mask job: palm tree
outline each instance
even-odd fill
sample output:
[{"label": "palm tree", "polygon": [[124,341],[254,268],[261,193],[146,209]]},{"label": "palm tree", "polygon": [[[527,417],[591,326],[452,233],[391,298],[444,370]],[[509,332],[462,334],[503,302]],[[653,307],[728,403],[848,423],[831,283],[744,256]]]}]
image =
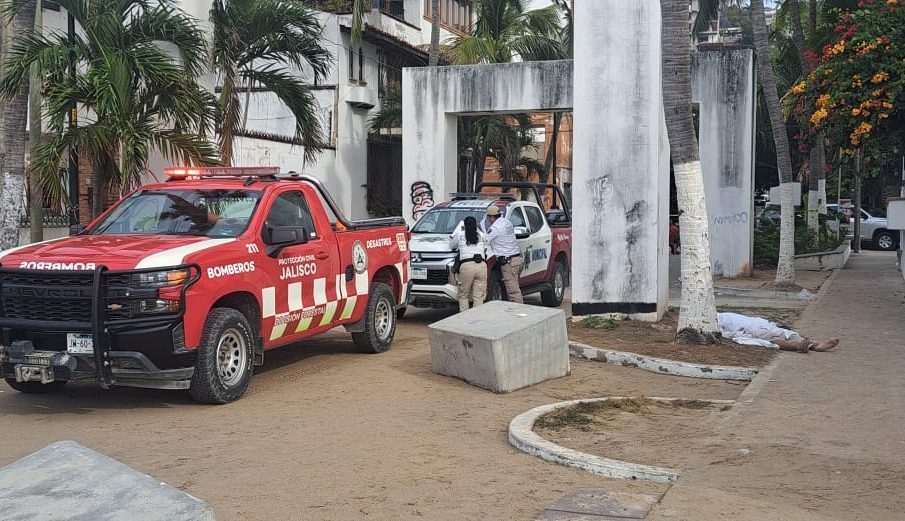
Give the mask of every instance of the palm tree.
[{"label": "palm tree", "polygon": [[[41,84],[37,65],[33,65],[29,82],[29,144],[33,146],[42,139],[41,103]],[[28,182],[30,213],[30,242],[35,243],[43,241],[43,202],[42,191],[35,175],[28,175]],[[41,0],[36,0],[35,5],[34,32],[38,34],[43,34],[43,5]]]},{"label": "palm tree", "polygon": [[[61,200],[66,192],[59,175],[60,163],[73,146],[94,161],[95,199],[91,204],[94,216],[101,211],[102,196],[109,188],[124,187],[137,182],[146,170],[151,152],[157,150],[169,159],[198,164],[211,164],[217,161],[216,150],[202,135],[213,123],[214,98],[196,82],[205,65],[204,37],[193,20],[164,0],[60,0],[58,4],[72,14],[79,29],[71,42],[65,34],[56,33],[44,36],[25,29],[12,42],[0,87],[0,97],[11,99],[26,86],[30,67],[37,64],[43,87],[45,117],[49,122],[50,139],[35,145],[32,151],[32,172]],[[64,122],[71,106],[81,106],[92,118],[87,124],[70,129]],[[9,6],[12,11],[23,13],[32,10],[21,0]],[[74,81],[69,78],[70,58],[76,63]],[[179,55],[178,61],[170,53],[174,51]]]},{"label": "palm tree", "polygon": [[[25,166],[26,141],[25,137],[29,91],[26,70],[26,78],[6,95],[3,104],[0,108],[2,115],[0,150],[0,170],[3,174],[2,183],[2,195],[0,195],[0,251],[15,246],[18,242],[18,228],[26,179]],[[20,10],[7,12],[4,27],[4,43],[9,42],[9,35],[26,33],[32,31],[34,24],[35,2],[32,0],[27,3],[23,2]]]},{"label": "palm tree", "polygon": [[751,0],[750,9],[756,49],[758,56],[759,79],[762,87],[770,118],[776,152],[781,192],[780,250],[775,280],[777,285],[794,285],[795,276],[793,264],[794,248],[794,208],[792,167],[787,133],[777,90],[768,40],[763,0]]},{"label": "palm tree", "polygon": [[[260,88],[273,93],[290,109],[296,121],[294,138],[304,146],[303,162],[313,160],[320,151],[325,139],[317,114],[318,108],[311,90],[290,69],[309,70],[315,84],[325,79],[333,56],[321,44],[321,27],[314,13],[302,4],[289,0],[215,0],[209,16],[214,30],[212,46],[213,65],[222,89],[219,96],[217,128],[222,162],[226,165],[232,164],[234,137],[244,128],[251,91]],[[240,94],[245,93],[245,117],[240,117],[242,106]]]},{"label": "palm tree", "polygon": [[[570,55],[571,49],[563,44],[566,39],[562,27],[562,12],[556,4],[541,9],[529,10],[529,0],[484,0],[475,5],[475,21],[469,34],[452,37],[446,43],[449,54],[454,62],[460,64],[495,63],[509,62],[518,57],[526,61],[562,59]],[[462,127],[473,132],[459,139],[461,146],[473,149],[468,165],[471,170],[461,175],[466,181],[466,191],[479,183],[483,174],[483,165],[493,143],[498,141],[503,134],[502,126],[510,124],[504,116],[481,116],[464,123]]]},{"label": "palm tree", "polygon": [[431,0],[431,35],[429,51],[429,66],[437,66],[439,62],[440,41],[440,0]]},{"label": "palm tree", "polygon": [[719,338],[710,255],[709,227],[702,170],[692,111],[691,60],[690,36],[688,22],[688,4],[686,0],[661,0],[662,22],[663,100],[675,179],[679,211],[681,242],[682,296],[678,326],[678,338],[691,343],[712,343]]}]

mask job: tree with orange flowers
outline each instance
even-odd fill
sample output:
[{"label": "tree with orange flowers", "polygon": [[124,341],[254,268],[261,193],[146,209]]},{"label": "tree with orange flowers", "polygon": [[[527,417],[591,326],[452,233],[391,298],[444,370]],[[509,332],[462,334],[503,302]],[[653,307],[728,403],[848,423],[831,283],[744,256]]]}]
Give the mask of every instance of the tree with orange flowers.
[{"label": "tree with orange flowers", "polygon": [[801,82],[792,87],[792,92],[798,99],[794,110],[797,115],[810,115],[807,122],[813,136],[822,131],[834,146],[841,147],[850,155],[859,150],[864,158],[876,164],[881,164],[901,156],[905,147],[905,111],[903,107],[905,92],[905,6],[898,0],[862,0],[853,11],[843,13],[835,30],[838,40],[824,47],[817,67]]}]

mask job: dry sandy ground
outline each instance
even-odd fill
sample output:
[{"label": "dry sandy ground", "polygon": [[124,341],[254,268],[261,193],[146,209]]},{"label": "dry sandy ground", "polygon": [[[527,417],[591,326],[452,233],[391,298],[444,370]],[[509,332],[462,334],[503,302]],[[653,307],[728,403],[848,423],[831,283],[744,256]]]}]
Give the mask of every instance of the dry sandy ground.
[{"label": "dry sandy ground", "polygon": [[505,395],[497,395],[431,372],[425,325],[443,316],[436,312],[415,312],[401,324],[394,349],[383,355],[354,354],[348,335],[338,331],[307,344],[270,353],[265,366],[256,373],[249,393],[241,401],[223,406],[198,406],[182,393],[125,388],[103,391],[87,385],[73,385],[60,395],[24,396],[3,386],[0,395],[0,423],[5,441],[0,447],[0,465],[4,465],[57,440],[72,439],[212,503],[219,520],[351,520],[356,519],[529,520],[560,496],[578,489],[663,492],[663,487],[605,479],[543,461],[512,449],[505,432],[512,417],[535,406],[568,399],[614,395],[646,395],[733,399],[742,391],[743,385],[665,376],[593,362],[572,362],[572,375]]}]

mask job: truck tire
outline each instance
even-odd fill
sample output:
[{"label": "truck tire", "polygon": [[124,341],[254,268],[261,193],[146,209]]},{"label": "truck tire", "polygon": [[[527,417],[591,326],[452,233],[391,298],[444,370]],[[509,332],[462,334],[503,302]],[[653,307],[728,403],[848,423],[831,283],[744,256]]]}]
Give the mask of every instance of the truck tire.
[{"label": "truck tire", "polygon": [[559,307],[562,303],[565,291],[566,283],[565,265],[558,259],[554,264],[550,283],[553,288],[541,292],[542,302],[544,306],[551,307]]},{"label": "truck tire", "polygon": [[233,308],[213,308],[207,318],[190,387],[190,394],[199,403],[222,404],[234,401],[243,395],[249,384],[252,373],[254,335],[245,315]]},{"label": "truck tire", "polygon": [[395,308],[395,295],[388,285],[380,282],[374,282],[371,286],[368,300],[363,319],[364,323],[364,331],[352,333],[352,338],[355,345],[363,352],[375,354],[385,352],[389,349],[395,334],[397,315]]},{"label": "truck tire", "polygon": [[882,251],[893,251],[898,247],[896,234],[887,230],[880,230],[874,236],[873,241],[875,246]]},{"label": "truck tire", "polygon": [[44,394],[58,391],[64,387],[67,381],[56,381],[45,384],[38,382],[19,382],[12,378],[6,378],[6,383],[15,390],[23,393],[32,394]]}]

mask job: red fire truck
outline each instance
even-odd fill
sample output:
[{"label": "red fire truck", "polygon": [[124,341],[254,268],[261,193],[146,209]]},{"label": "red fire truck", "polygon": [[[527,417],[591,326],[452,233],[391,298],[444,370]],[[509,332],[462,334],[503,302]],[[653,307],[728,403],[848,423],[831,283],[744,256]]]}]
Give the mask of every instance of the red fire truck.
[{"label": "red fire truck", "polygon": [[129,194],[78,234],[0,252],[0,374],[12,388],[24,392],[50,392],[71,381],[95,381],[104,388],[114,385],[189,390],[194,399],[207,403],[227,403],[240,397],[248,387],[254,365],[262,365],[265,351],[344,325],[359,348],[372,354],[388,350],[394,338],[397,310],[405,305],[409,288],[409,236],[402,217],[347,221],[319,179],[306,175],[280,175],[276,168],[170,168],[166,183],[147,185]]}]

